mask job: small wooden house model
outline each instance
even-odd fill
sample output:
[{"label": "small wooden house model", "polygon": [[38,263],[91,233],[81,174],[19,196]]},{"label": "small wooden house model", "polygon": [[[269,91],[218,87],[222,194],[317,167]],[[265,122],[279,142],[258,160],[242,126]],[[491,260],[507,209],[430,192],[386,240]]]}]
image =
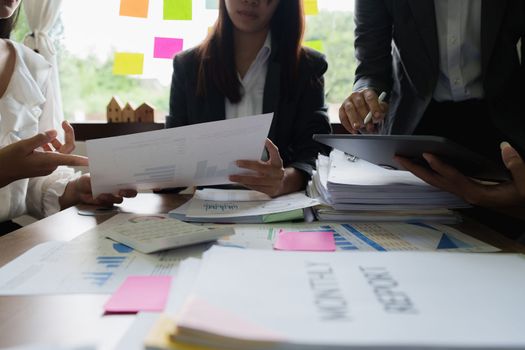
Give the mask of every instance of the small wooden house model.
[{"label": "small wooden house model", "polygon": [[135,122],[136,120],[135,114],[135,110],[134,106],[130,103],[128,101],[122,111],[122,122],[126,123]]},{"label": "small wooden house model", "polygon": [[107,106],[107,122],[110,123],[118,123],[122,122],[122,115],[123,105],[119,98],[117,96],[113,96]]},{"label": "small wooden house model", "polygon": [[142,103],[135,111],[135,121],[139,123],[153,123],[154,121],[154,108],[150,105],[147,103]]}]

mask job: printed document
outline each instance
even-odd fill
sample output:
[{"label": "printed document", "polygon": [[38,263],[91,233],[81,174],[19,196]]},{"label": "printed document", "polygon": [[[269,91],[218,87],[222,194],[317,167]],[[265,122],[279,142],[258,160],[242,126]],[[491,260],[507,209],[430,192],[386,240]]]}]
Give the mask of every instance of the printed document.
[{"label": "printed document", "polygon": [[236,166],[235,160],[259,160],[263,152],[265,142],[274,114],[267,114],[192,125],[182,127],[108,138],[90,140],[86,142],[93,194],[95,196],[104,193],[116,193],[121,189],[134,189],[139,190],[170,187],[201,186],[232,183],[228,180],[229,175],[248,172]]},{"label": "printed document", "polygon": [[519,254],[451,254],[411,252],[371,253],[348,254],[342,253],[304,253],[249,250],[214,247],[203,258],[196,281],[186,302],[177,316],[177,328],[172,330],[172,337],[179,342],[225,349],[407,349],[512,349],[525,348],[525,333],[522,328],[525,305],[521,300],[525,292],[525,280],[519,277],[525,275],[525,259]]},{"label": "printed document", "polygon": [[139,223],[148,220],[168,220],[165,216],[153,215],[118,214],[102,224],[88,231],[69,242],[60,242],[52,241],[41,244],[33,248],[0,269],[0,295],[30,295],[87,293],[98,294],[112,294],[128,276],[138,275],[153,276],[165,276],[174,275],[181,260],[191,257],[198,257],[211,245],[202,244],[151,254],[144,254],[105,237],[105,230],[114,225],[129,223]]},{"label": "printed document", "polygon": [[337,251],[357,252],[376,251],[380,252],[393,251],[426,251],[449,252],[467,252],[476,253],[497,252],[499,249],[467,235],[447,225],[435,224],[381,223],[354,223],[350,224],[320,223],[290,223],[255,225],[234,225],[235,234],[230,236],[221,238],[218,242],[219,245],[229,247],[272,250],[279,230],[310,232],[314,231],[333,232]]}]

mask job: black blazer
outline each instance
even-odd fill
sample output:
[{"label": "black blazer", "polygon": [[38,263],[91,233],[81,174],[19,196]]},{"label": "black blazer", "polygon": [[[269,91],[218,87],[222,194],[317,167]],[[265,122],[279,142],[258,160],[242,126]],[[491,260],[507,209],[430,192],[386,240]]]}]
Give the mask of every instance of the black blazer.
[{"label": "black blazer", "polygon": [[[310,177],[315,166],[315,162],[319,152],[326,154],[329,149],[312,140],[312,135],[318,133],[323,134],[331,132],[324,97],[324,82],[323,75],[327,69],[327,63],[322,55],[313,50],[306,49],[299,65],[298,83],[295,89],[285,96],[281,92],[281,70],[277,53],[272,48],[272,54],[269,60],[263,99],[263,113],[275,113],[268,137],[278,146],[285,167],[293,167],[304,172],[306,179]],[[205,98],[196,96],[196,92],[198,69],[198,62],[195,48],[179,54],[174,58],[170,102],[170,115],[166,117],[166,127],[176,127],[225,119],[225,96],[214,85],[211,79],[207,81],[207,90]]]},{"label": "black blazer", "polygon": [[[439,71],[439,48],[434,4],[434,0],[357,0],[355,17],[356,25],[355,48],[358,61],[354,91],[369,87],[390,93],[390,111],[380,130],[380,133],[409,134],[414,131],[430,102],[437,83]],[[517,43],[525,37],[525,0],[482,0],[481,36],[482,76],[485,96],[493,123],[521,153],[525,155],[525,113],[521,101],[525,96],[525,67],[518,55]],[[521,45],[521,57],[525,58],[525,45]],[[465,132],[474,132],[474,128]]]}]

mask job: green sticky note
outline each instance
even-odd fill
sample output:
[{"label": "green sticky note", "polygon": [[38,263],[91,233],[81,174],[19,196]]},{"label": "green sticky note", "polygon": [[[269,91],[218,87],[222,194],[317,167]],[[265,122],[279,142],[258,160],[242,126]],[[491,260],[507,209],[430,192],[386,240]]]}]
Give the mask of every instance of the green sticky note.
[{"label": "green sticky note", "polygon": [[324,48],[323,43],[321,40],[308,40],[310,41],[305,41],[303,42],[303,46],[305,46],[311,48],[320,52],[324,52]]},{"label": "green sticky note", "polygon": [[304,2],[304,7],[305,15],[316,15],[319,13],[318,6],[318,1],[316,0],[303,0]]},{"label": "green sticky note", "polygon": [[293,221],[297,220],[304,219],[304,216],[303,209],[297,209],[295,210],[287,211],[283,212],[265,215],[263,217],[263,222],[266,223],[278,222]]},{"label": "green sticky note", "polygon": [[192,20],[192,0],[164,0],[164,4],[163,19],[166,20]]},{"label": "green sticky note", "polygon": [[143,75],[144,58],[144,54],[138,53],[129,53],[119,52],[115,54],[114,58],[113,75]]}]

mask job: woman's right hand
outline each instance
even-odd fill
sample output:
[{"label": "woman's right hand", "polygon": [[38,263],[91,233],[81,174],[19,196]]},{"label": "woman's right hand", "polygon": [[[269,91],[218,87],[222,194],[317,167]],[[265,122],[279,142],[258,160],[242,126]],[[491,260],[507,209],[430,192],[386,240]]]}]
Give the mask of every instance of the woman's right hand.
[{"label": "woman's right hand", "polygon": [[[382,121],[386,116],[388,109],[388,104],[384,102],[380,102],[378,96],[374,90],[370,89],[365,89],[360,91],[354,92],[343,102],[339,110],[339,117],[342,125],[347,131],[353,134],[357,134],[362,128],[366,128],[367,132],[372,133],[377,132],[376,124]],[[369,112],[372,112],[372,122],[365,125],[364,120]]]},{"label": "woman's right hand", "polygon": [[[50,151],[49,144],[55,142],[57,134],[56,130],[51,130],[39,134],[31,138],[16,142],[0,149],[0,187],[3,187],[14,181],[21,179],[48,175],[54,171],[58,166],[88,166],[88,160],[86,157],[68,154],[63,154],[60,150],[65,151],[71,149],[71,139],[66,138],[66,142],[63,146],[67,146],[66,148],[58,147],[58,151]],[[44,151],[37,150],[42,147]]]}]

